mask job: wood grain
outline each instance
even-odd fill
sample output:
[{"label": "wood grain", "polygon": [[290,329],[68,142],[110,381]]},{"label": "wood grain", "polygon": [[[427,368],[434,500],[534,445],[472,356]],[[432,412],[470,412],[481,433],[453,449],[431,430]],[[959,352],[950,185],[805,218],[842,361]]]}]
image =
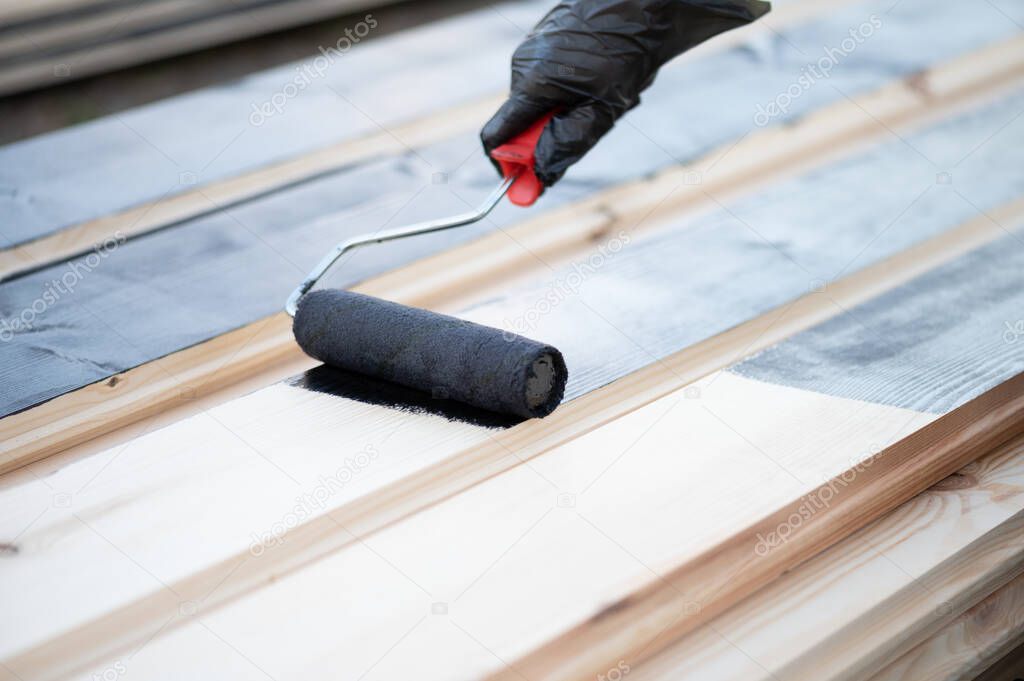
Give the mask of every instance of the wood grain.
[{"label": "wood grain", "polygon": [[[944,627],[931,638],[914,649],[872,678],[872,681],[955,681],[976,677],[1024,642],[1024,575],[1020,575]],[[1007,681],[1014,678],[1012,666],[1005,670]],[[1018,665],[1016,674],[1022,669]]]},{"label": "wood grain", "polygon": [[279,191],[287,186],[345,170],[353,165],[390,155],[400,155],[409,148],[433,144],[482,120],[501,103],[497,97],[451,108],[409,124],[396,125],[392,129],[335,144],[300,157],[279,162],[238,177],[215,182],[198,189],[167,196],[160,200],[81,223],[11,248],[0,250],[0,282],[46,266],[82,256],[110,238],[128,239],[236,206],[240,203]]},{"label": "wood grain", "polygon": [[[329,146],[469,102],[499,95],[508,77],[508,56],[526,31],[550,6],[543,0],[504,5],[500,13],[487,9],[359,45],[345,54],[318,79],[257,128],[249,122],[253,105],[268,101],[295,77],[297,62],[222,87],[212,88],[0,149],[0,181],[18,192],[0,195],[5,221],[0,247],[18,245],[63,229],[191,190],[180,175],[190,171],[198,188]],[[626,160],[637,154],[658,151],[662,164],[698,157],[752,129],[754,112],[788,87],[796,75],[795,58],[801,66],[825,44],[838,44],[873,12],[882,16],[889,7],[883,2],[816,1],[829,15],[811,20],[800,11],[789,26],[785,10],[773,14],[765,26],[743,36],[752,43],[720,52],[732,39],[716,40],[664,68],[642,107],[621,126],[641,129],[648,137],[600,165]],[[830,73],[830,87],[814,87],[775,122],[793,122],[828,103],[866,93],[902,76],[908,76],[1014,35],[1002,16],[991,17],[983,0],[933,7],[922,0],[908,0],[886,15],[886,40],[865,42]],[[664,102],[686,125],[681,128],[657,113]],[[593,180],[578,167],[571,176],[581,183]],[[55,181],[63,187],[58,197],[48,190]],[[897,41],[907,49],[892,49],[889,41]],[[702,99],[683,94],[700,90]],[[410,69],[428,62],[431,69]],[[446,92],[443,102],[434,93]]]},{"label": "wood grain", "polygon": [[[615,487],[593,498],[592,520],[614,535],[626,527],[647,527],[644,546],[630,549],[646,565],[669,566],[655,583],[630,560],[628,579],[612,560],[607,578],[588,581],[571,608],[562,600],[532,604],[502,625],[516,628],[503,638],[502,659],[521,654],[537,674],[577,661],[553,657],[565,650],[594,650],[586,664],[597,664],[608,650],[627,651],[614,637],[629,632],[643,641],[677,614],[675,597],[702,603],[701,614],[714,613],[865,522],[957,468],[1022,424],[1021,376],[1007,381],[989,364],[990,391],[943,417],[805,391],[745,379],[729,372],[714,374],[693,393],[684,386],[716,357],[710,342],[567,404],[549,419],[498,432],[445,421],[435,416],[402,413],[286,386],[265,390],[135,442],[130,450],[67,467],[45,482],[12,489],[3,502],[12,508],[11,528],[30,521],[36,526],[21,535],[17,562],[7,561],[8,600],[18,612],[52,612],[39,599],[62,602],[63,624],[28,617],[4,639],[13,643],[3,662],[20,673],[54,677],[141,642],[168,622],[184,599],[202,616],[267,596],[259,587],[293,572],[301,585],[307,567],[333,562],[332,554],[365,549],[362,536],[476,484],[476,488],[436,506],[447,522],[426,532],[415,522],[399,530],[397,545],[418,553],[426,550],[414,537],[428,538],[460,528],[446,523],[462,516],[482,525],[516,526],[523,508],[553,503],[549,470],[534,478],[539,462],[573,462],[589,480],[629,449],[634,472],[649,481],[626,490]],[[852,462],[861,463],[874,446],[885,454],[856,478],[856,486],[813,518],[814,522],[763,558],[756,555],[757,533],[767,534],[817,487],[812,481],[843,475]],[[328,495],[319,509],[287,527],[298,491],[318,487],[318,478],[370,446],[380,449],[380,463]],[[58,567],[44,548],[68,530],[60,545],[83,547],[78,564],[103,566],[102,571],[54,580],[41,575]],[[685,531],[654,528],[652,513],[666,504],[683,504],[660,522],[695,519]],[[682,499],[677,491],[709,466],[722,473]],[[751,344],[782,331],[758,320],[742,329]],[[158,545],[131,529],[140,517],[163,527]],[[501,520],[470,509],[482,496],[513,516]],[[73,511],[52,510],[53,492],[70,489],[77,500]],[[721,520],[705,527],[693,504],[711,504]],[[905,325],[920,324],[912,297],[903,297]],[[886,377],[895,392],[914,377],[902,374]],[[544,642],[582,639],[581,647],[544,646]],[[571,536],[561,536],[544,548],[575,546]],[[997,282],[980,281],[997,296],[1009,294]],[[169,561],[165,553],[180,541],[189,546]],[[463,538],[480,538],[478,528],[457,530]],[[667,533],[681,541],[666,547],[656,541]],[[665,443],[688,443],[685,458]],[[580,568],[578,560],[563,556],[565,569]],[[41,508],[52,515],[44,522],[32,521]],[[801,433],[798,443],[779,437],[779,433]],[[116,465],[112,472],[96,471],[106,459]],[[629,444],[657,425],[641,446]],[[525,478],[532,493],[508,482]],[[183,509],[182,498],[207,500]],[[489,612],[499,606],[485,598],[480,607]],[[818,314],[835,308],[819,298]],[[988,356],[976,342],[979,367]],[[436,569],[450,556],[442,545]],[[89,490],[101,472],[108,481]],[[395,633],[385,627],[374,634],[386,638]],[[650,626],[625,626],[645,618]],[[516,465],[544,453],[528,466]],[[537,579],[561,579],[538,572]]]},{"label": "wood grain", "polygon": [[[77,225],[241,175],[342,142],[373,134],[452,107],[498,95],[507,78],[507,55],[526,30],[546,9],[544,0],[510,4],[503,19],[491,10],[478,11],[359,44],[341,55],[299,95],[257,126],[252,125],[253,105],[259,107],[296,79],[296,69],[308,64],[305,60],[270,69],[233,82],[189,93],[0,148],[0,181],[15,192],[2,194],[0,209],[5,217],[0,246],[7,248]],[[410,64],[431,63],[435,68],[410,71]],[[463,54],[473,53],[476,60],[467,68]],[[48,189],[55,183],[62,187],[58,195]],[[463,38],[456,43],[445,37],[454,34]],[[310,46],[311,57],[317,57],[317,46]]]},{"label": "wood grain", "polygon": [[[890,134],[870,118],[864,119],[861,106],[873,112],[874,117],[890,126],[905,122],[908,112],[936,112],[936,101],[955,101],[966,92],[974,92],[973,71],[965,67],[978,64],[973,58],[967,63],[936,69],[931,78],[931,104],[922,107],[919,85],[903,84],[884,89],[854,105],[846,104],[808,120],[806,124],[789,129],[767,132],[733,148],[726,156],[702,160],[695,168],[716,167],[707,173],[701,186],[685,192],[674,191],[685,185],[685,178],[694,168],[673,169],[646,181],[631,184],[595,198],[541,216],[510,231],[499,231],[492,236],[383,277],[362,288],[376,295],[414,304],[437,307],[468,289],[513,273],[548,271],[549,261],[590,242],[595,235],[614,234],[617,228],[634,230],[656,222],[658,215],[674,209],[716,206],[715,194],[729,191],[757,177],[770,166],[778,176],[785,162],[797,162],[801,155],[820,148],[822,136],[829,130],[852,144],[863,135]],[[85,404],[95,410],[97,398],[119,383],[123,394],[138,382],[121,380],[131,372],[116,373],[114,386],[88,387],[80,397],[76,392],[4,420],[2,425],[10,445],[7,468],[57,450],[86,436],[109,430],[102,420],[92,417],[75,427],[66,419],[60,432],[68,434],[65,440],[56,439],[35,425],[49,423],[57,414],[72,415],[78,405]],[[167,365],[188,369],[188,385],[199,390],[223,384],[210,379],[216,374],[231,378],[215,354],[213,363],[207,363],[207,348],[200,345],[175,357]],[[165,389],[137,396],[134,402],[126,399],[111,409],[122,424],[134,414],[145,414],[156,401],[176,398],[182,384],[173,371],[164,380]],[[762,230],[778,231],[778,223],[765,223],[755,199],[750,210],[737,206],[741,213],[737,227],[754,255],[761,250]],[[820,275],[823,281],[833,275],[817,264],[811,264],[819,272],[787,272],[786,277],[791,284],[773,299],[780,302],[788,295],[797,295]],[[847,263],[853,266],[868,262],[873,257],[882,257],[910,243],[900,236],[902,230],[886,230],[889,236],[878,241],[878,248],[864,253],[858,262],[836,263],[837,270]],[[798,238],[816,240],[823,244],[835,235],[821,241],[822,232],[796,201],[791,201],[789,210],[793,212],[795,224],[803,224]],[[958,199],[953,203],[942,197],[936,197],[943,205],[943,219],[954,221],[961,216],[968,217],[971,207]],[[878,222],[862,217],[838,227],[838,234],[857,235]],[[943,225],[927,215],[938,206],[922,203],[924,219],[916,220],[915,229],[935,230]],[[887,146],[892,162],[904,165],[912,154],[898,141]],[[629,346],[634,358],[619,370],[619,374],[650,361],[651,351],[637,355],[635,347]],[[282,356],[295,350],[289,332],[280,332],[275,352]],[[706,223],[712,231],[716,222],[731,221],[736,214],[733,208],[723,209],[719,217],[712,217]],[[701,237],[698,230],[693,248],[716,247],[714,234]],[[380,259],[363,264],[371,273],[376,264],[395,260],[392,253],[377,253]],[[151,319],[137,316],[146,312],[119,312],[125,318],[146,321],[147,334],[151,333]],[[267,321],[263,320],[232,338],[248,338]],[[999,47],[977,58],[984,64],[1002,54]],[[838,180],[849,183],[856,174],[840,167]],[[791,190],[820,191],[797,179]],[[948,139],[948,131],[940,127],[930,133],[934,139]],[[736,317],[735,324],[758,311],[755,306]],[[982,182],[981,191],[999,191],[1001,186]],[[68,369],[78,372],[95,370],[79,364]],[[157,366],[143,369],[152,376],[162,373]],[[871,164],[879,160],[870,154],[860,162]],[[819,178],[818,186],[827,187],[831,178]],[[758,223],[758,231],[746,233],[752,222]],[[889,210],[884,204],[860,208]],[[279,321],[267,327],[285,329],[286,325]],[[979,152],[978,159],[983,164],[992,162]],[[250,287],[241,287],[241,295],[251,295]],[[153,304],[143,299],[136,302],[152,309]],[[843,119],[844,112],[849,128],[836,124]],[[789,235],[779,234],[779,238],[795,238],[791,230]],[[893,193],[892,202],[899,202],[899,193]],[[975,135],[987,129],[983,123]],[[891,210],[897,211],[902,208],[894,203]],[[711,269],[707,274],[713,279],[716,273]],[[917,143],[930,139],[927,133]],[[721,262],[730,262],[733,256],[727,256]],[[103,287],[107,282],[98,280],[97,285]],[[504,322],[499,318],[492,322],[500,325]],[[909,173],[908,166],[902,165],[903,172]],[[1000,116],[998,109],[992,123]],[[519,301],[529,306],[533,301]],[[109,335],[109,330],[96,332]]]},{"label": "wood grain", "polygon": [[1019,677],[1019,672],[1024,662],[1024,645],[1021,645],[1011,651],[974,679],[973,681],[1018,681]]},{"label": "wood grain", "polygon": [[[410,121],[390,126],[379,133],[331,144],[322,149],[245,172],[237,176],[204,184],[196,190],[187,190],[104,216],[82,222],[0,251],[0,282],[25,271],[68,259],[85,252],[117,233],[130,238],[209,212],[212,202],[218,206],[228,206],[286,184],[309,179],[371,157],[398,153],[407,148],[421,146],[458,132],[467,132],[478,126],[498,107],[501,98],[496,96],[453,106],[441,112],[426,111],[421,117],[413,119],[409,102],[403,102],[403,111]],[[689,53],[681,62],[704,57],[710,52],[748,41],[762,39],[767,31],[779,29],[838,6],[851,0],[791,0],[774,6],[769,29],[759,22],[723,35]],[[492,42],[488,49],[498,49]]]},{"label": "wood grain", "polygon": [[[19,33],[28,35],[30,49],[0,61],[0,96],[53,85],[111,70],[296,26],[348,12],[360,11],[387,4],[389,0],[281,0],[262,2],[205,2],[200,6],[170,11],[130,14],[132,8],[120,7],[115,11],[113,20],[97,21],[91,26],[64,32],[63,40],[53,45],[53,32],[43,32],[38,48],[32,40],[37,35],[26,30],[32,27],[23,24],[18,27]],[[136,22],[123,21],[132,17]],[[60,72],[61,65],[69,70]]]},{"label": "wood grain", "polygon": [[[716,410],[727,407],[709,386],[698,400],[680,401],[670,418],[661,419],[620,461],[614,459],[651,424],[651,415],[629,419],[593,435],[608,448],[594,453],[595,439],[583,438],[533,462],[532,469],[519,467],[401,523],[265,584],[256,592],[189,621],[147,643],[132,661],[147,677],[159,678],[198,670],[219,674],[236,665],[238,649],[257,668],[278,679],[298,678],[321,665],[339,665],[354,677],[395,678],[417,668],[426,678],[470,678],[502,670],[532,678],[583,678],[614,650],[609,670],[620,659],[642,659],[630,647],[598,648],[591,637],[543,664],[513,654],[553,639],[565,622],[584,616],[589,627],[618,618],[616,634],[642,638],[645,645],[662,627],[620,616],[633,610],[646,583],[678,557],[692,555],[705,540],[717,543],[725,528],[742,529],[741,515],[759,516],[771,507],[767,498],[790,486],[788,494],[801,495],[775,463],[750,453],[749,444],[719,424],[715,437],[699,403]],[[825,446],[814,437],[803,441],[808,449],[780,460],[784,444],[771,457],[802,479],[848,460],[867,445],[854,434],[875,438],[895,433],[914,419],[898,409],[858,407],[858,416],[825,416],[845,400],[787,389],[785,395],[749,393],[738,401],[739,378],[727,374],[715,385],[737,409],[724,417],[761,445],[783,418],[776,413],[760,427],[732,420],[769,399],[796,419],[808,419],[846,447]],[[712,570],[693,572],[673,587],[686,590],[686,600],[661,615],[669,619],[715,610],[715,600],[761,563],[744,559],[754,553],[755,536],[751,534],[741,553],[730,555]],[[679,494],[679,485],[710,465],[723,472],[719,482]],[[559,503],[614,463],[616,472],[570,502]],[[288,623],[269,614],[299,608],[304,618]],[[443,603],[448,615],[417,625],[432,612],[433,603]],[[196,644],[204,653],[185,660],[176,651]],[[688,444],[684,458],[671,445],[685,431]],[[588,656],[592,663],[571,673],[551,662],[575,666]],[[694,517],[691,510],[712,500],[718,500],[709,512]],[[208,643],[211,631],[232,647]],[[829,451],[828,463],[810,455]],[[698,601],[695,589],[711,587]],[[692,456],[695,451],[707,451],[708,458]]]},{"label": "wood grain", "polygon": [[[1024,442],[1017,440],[973,463],[799,567],[639,666],[631,664],[630,676],[641,681],[677,681],[712,678],[722,681],[740,681],[863,678],[864,670],[877,670],[889,659],[911,648],[913,641],[934,628],[939,631],[900,660],[943,659],[936,652],[948,644],[969,658],[970,639],[953,635],[958,621],[983,611],[973,605],[986,589],[1019,572],[1022,552],[1021,525],[1024,520]],[[977,621],[978,649],[992,649],[981,640],[1004,638],[1011,632],[996,635],[1002,620],[996,616],[988,627]]]},{"label": "wood grain", "polygon": [[[741,375],[759,380],[813,390],[822,386],[839,396],[941,414],[981,393],[989,367],[1001,367],[996,372],[1008,375],[1024,372],[1024,355],[1013,330],[1020,310],[1024,308],[1024,290],[1019,295],[1024,269],[1024,236],[1015,233],[923,275],[904,287],[861,305],[857,315],[842,315],[732,368]],[[903,391],[888,391],[887,376],[913,374],[916,380]],[[969,358],[966,348],[981,342],[987,366],[979,369]],[[917,306],[918,326],[906,326],[898,316],[911,305]],[[971,285],[983,270],[986,281],[984,288]],[[980,336],[968,327],[985,328],[989,333]],[[908,358],[900,349],[914,347],[914,354]],[[835,355],[836,346],[846,349],[842,356]]]}]

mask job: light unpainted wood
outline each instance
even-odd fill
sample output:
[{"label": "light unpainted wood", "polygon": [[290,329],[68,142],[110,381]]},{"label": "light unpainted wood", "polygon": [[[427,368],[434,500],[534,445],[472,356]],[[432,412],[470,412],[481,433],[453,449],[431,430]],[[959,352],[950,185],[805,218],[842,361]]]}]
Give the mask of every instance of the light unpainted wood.
[{"label": "light unpainted wood", "polygon": [[[1014,83],[1024,63],[1024,42],[1018,39],[953,62],[855,101],[832,106],[791,128],[773,129],[747,137],[722,154],[712,154],[691,166],[673,168],[647,180],[630,183],[516,226],[368,281],[355,290],[415,305],[445,310],[447,301],[464,300],[465,292],[546,267],[548,263],[589,245],[597,235],[613,233],[617,229],[647,228],[673,212],[706,208],[720,197],[806,167],[809,162],[824,162],[834,154],[885,134],[947,114],[982,95],[993,96]],[[283,314],[262,320],[223,337],[114,376],[110,380],[75,391],[0,421],[0,471],[10,470],[147,415],[178,398],[182,385],[200,392],[219,388],[244,373],[244,367],[233,369],[231,355],[257,333],[267,329],[261,341],[267,360],[299,356]],[[688,186],[687,179],[695,170],[704,174],[700,187]],[[243,364],[250,355],[247,351],[238,353]],[[981,227],[992,235],[992,225]]]},{"label": "light unpainted wood", "polygon": [[1024,666],[1024,643],[1008,653],[975,678],[973,681],[1018,681],[1019,677],[1019,672]]},{"label": "light unpainted wood", "polygon": [[[713,678],[719,681],[826,679],[863,679],[933,630],[937,632],[905,655],[896,669],[910,669],[917,660],[941,661],[943,649],[951,653],[948,669],[961,668],[952,658],[970,659],[974,654],[990,662],[998,657],[998,648],[1013,638],[1013,627],[1005,631],[1007,612],[997,610],[987,626],[977,619],[985,609],[975,603],[1021,570],[1024,550],[1024,442],[1018,439],[974,462],[833,547],[815,557],[671,646],[644,664],[631,666],[630,677],[642,681],[678,681]],[[971,619],[977,636],[964,635],[963,620]],[[923,674],[912,678],[969,678]]]},{"label": "light unpainted wood", "polygon": [[[719,606],[754,590],[821,547],[800,547],[809,537],[823,541],[821,520],[851,529],[889,501],[920,491],[891,464],[923,455],[915,475],[927,469],[941,477],[952,469],[932,456],[951,442],[941,437],[929,448],[886,448],[909,432],[933,435],[943,418],[753,382],[730,373],[699,383],[700,397],[687,399],[682,391],[629,415],[392,526],[266,583],[263,587],[217,609],[179,618],[132,656],[133,666],[147,677],[166,678],[203,671],[220,675],[235,667],[239,653],[254,664],[242,677],[300,678],[318,668],[343,669],[345,676],[394,679],[413,673],[429,679],[511,676],[582,679],[614,668],[620,659],[643,660],[638,647],[655,653],[659,630],[670,640],[679,623],[719,613]],[[869,456],[873,444],[888,452],[860,470],[832,502],[788,541],[761,557],[756,553],[757,534],[774,530],[794,509],[784,498],[801,503],[823,477],[833,481]],[[652,604],[647,597],[661,585],[670,589]],[[201,651],[183,660],[182,646]],[[284,612],[302,612],[300,619],[274,616]],[[354,533],[360,531],[339,518],[339,525]],[[975,444],[978,432],[962,435]],[[18,671],[16,659],[4,663]]]},{"label": "light unpainted wood", "polygon": [[[1016,648],[1024,643],[1024,576],[1018,576],[948,624],[927,641],[921,644],[875,676],[870,681],[956,681],[975,678]],[[1012,679],[1014,670],[1008,666],[1005,679]],[[1023,669],[1018,666],[1016,672],[1020,673]]]},{"label": "light unpainted wood", "polygon": [[[651,582],[595,609],[569,629],[532,650],[510,658],[508,665],[493,671],[489,678],[511,678],[521,674],[530,678],[577,679],[609,669],[622,657],[643,660],[672,638],[686,632],[754,592],[798,564],[961,467],[986,450],[1019,433],[1020,408],[1024,407],[1024,378],[1020,377],[1002,386],[993,397],[1000,405],[993,410],[979,402],[971,404],[954,423],[945,417],[930,427],[923,427],[884,452],[881,460],[857,476],[856,488],[813,516],[802,532],[761,556],[756,555],[758,543],[803,513],[807,491],[797,499],[698,556],[662,572]],[[860,447],[872,446],[860,440]]]}]

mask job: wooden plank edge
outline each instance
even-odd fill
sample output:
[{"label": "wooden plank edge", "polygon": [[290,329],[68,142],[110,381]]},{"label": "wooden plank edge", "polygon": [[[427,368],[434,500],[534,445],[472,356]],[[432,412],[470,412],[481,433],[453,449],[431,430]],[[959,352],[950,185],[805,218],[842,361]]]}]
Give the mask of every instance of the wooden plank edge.
[{"label": "wooden plank edge", "polygon": [[1024,642],[1023,642],[983,672],[976,677],[973,681],[1021,681],[1019,673],[1024,667]]},{"label": "wooden plank edge", "polygon": [[[1024,222],[1024,197],[987,216],[983,216],[828,285],[825,291],[813,292],[695,345],[568,403],[544,420],[536,420],[488,436],[487,440],[457,453],[423,473],[399,480],[287,531],[278,543],[265,547],[258,561],[246,561],[247,554],[234,555],[170,586],[181,599],[195,602],[198,613],[207,612],[246,595],[276,579],[354,542],[356,536],[368,535],[639,408],[683,386],[897,286],[972,249],[1006,233],[999,223]],[[172,628],[185,619],[175,618],[168,624],[168,612],[175,613],[179,602],[168,603],[168,591],[159,588],[150,595],[5,661],[14,667],[39,670],[43,678],[55,678],[89,669],[93,664],[132,647],[161,629]]]},{"label": "wooden plank edge", "polygon": [[55,66],[72,63],[73,67],[60,82],[75,80],[109,70],[146,62],[173,55],[298,26],[328,17],[392,3],[398,0],[344,0],[340,2],[328,0],[303,0],[299,2],[278,2],[246,10],[248,21],[240,22],[235,14],[196,24],[187,24],[161,32],[130,37],[112,44],[91,47],[53,57],[45,56],[34,62],[24,63],[0,72],[0,97],[53,84]]},{"label": "wooden plank edge", "polygon": [[0,20],[0,65],[6,60],[15,60],[50,50],[59,50],[72,44],[91,39],[109,40],[114,37],[111,33],[122,35],[153,28],[161,21],[178,21],[194,19],[209,4],[199,0],[151,0],[126,16],[123,6],[101,6],[85,15],[68,15],[63,13],[32,22],[15,33]]},{"label": "wooden plank edge", "polygon": [[[861,681],[926,641],[964,612],[1021,575],[1024,569],[1024,513],[1017,513],[1013,518],[968,547],[949,566],[941,566],[920,577],[902,590],[894,605],[872,613],[870,623],[863,623],[837,640],[830,640],[818,657],[819,669],[812,669],[804,663],[791,676],[788,671],[783,674],[787,679],[811,681]],[[822,674],[820,668],[821,660],[828,660],[834,666],[832,671]]]},{"label": "wooden plank edge", "polygon": [[825,487],[846,484],[845,492],[798,527],[787,540],[759,556],[759,537],[767,536],[794,513],[799,516],[800,498],[724,541],[719,545],[654,579],[627,597],[611,603],[561,635],[513,661],[488,679],[583,680],[615,666],[618,660],[629,659],[642,663],[682,636],[768,584],[787,571],[843,539],[993,449],[1024,433],[1024,372],[941,417],[879,453],[868,470],[851,469],[819,486],[812,496]]},{"label": "wooden plank edge", "polygon": [[[952,620],[930,638],[872,677],[869,681],[960,681],[981,675],[1012,651],[1024,644],[1024,575],[1020,575]],[[1008,680],[1010,670],[1005,670]],[[1024,664],[1016,669],[1024,669]]]},{"label": "wooden plank edge", "polygon": [[[947,107],[957,107],[983,93],[1001,92],[1024,76],[1024,37],[1018,37],[956,60],[927,73],[893,83],[855,102],[842,102],[814,114],[795,126],[757,132],[740,143],[715,152],[692,165],[673,167],[647,180],[631,182],[517,225],[369,280],[354,290],[412,305],[434,309],[452,305],[467,290],[479,290],[537,266],[537,260],[563,257],[616,230],[638,231],[673,212],[714,204],[713,193],[736,192],[743,186],[775,179],[806,165],[805,154],[833,154],[889,132],[892,126],[909,126],[915,117],[933,118]],[[0,475],[144,417],[176,401],[184,385],[197,394],[207,394],[245,375],[250,363],[258,361],[248,340],[266,326],[259,346],[269,361],[299,357],[284,314],[270,316],[224,335],[55,398],[30,409],[0,419]],[[698,188],[685,183],[690,172],[715,165]],[[104,405],[117,390],[117,404]],[[979,84],[975,70],[988,74]],[[247,369],[229,366],[237,361]]]},{"label": "wooden plank edge", "polygon": [[[961,470],[805,563],[786,576],[667,648],[647,665],[630,664],[634,676],[649,681],[694,677],[693,659],[700,659],[696,669],[727,668],[739,649],[761,670],[749,676],[750,681],[864,679],[863,674],[851,673],[851,657],[861,669],[879,670],[888,660],[926,639],[925,626],[933,639],[958,616],[1022,570],[1024,515],[1019,503],[1024,487],[1021,482],[1021,465],[1024,461],[1024,438],[1017,438]],[[888,584],[881,599],[872,600],[869,608],[843,614],[839,625],[805,636],[794,629],[807,611],[826,609],[837,593],[865,583],[872,572],[896,562],[888,556],[894,548],[903,555],[930,540],[937,531],[951,534],[949,548],[923,562],[897,566],[911,579],[903,585]],[[989,526],[984,509],[1002,509],[1008,498],[1010,502],[996,523]],[[754,631],[751,620],[772,625],[767,637]],[[757,643],[755,651],[743,647],[748,636]],[[740,678],[739,670],[733,670],[728,678]],[[907,634],[917,631],[919,636],[911,641]]]},{"label": "wooden plank edge", "polygon": [[4,0],[0,5],[0,23],[7,24],[35,20],[50,13],[80,10],[89,6],[102,4],[107,0],[38,0],[32,3],[24,3],[17,0]]}]

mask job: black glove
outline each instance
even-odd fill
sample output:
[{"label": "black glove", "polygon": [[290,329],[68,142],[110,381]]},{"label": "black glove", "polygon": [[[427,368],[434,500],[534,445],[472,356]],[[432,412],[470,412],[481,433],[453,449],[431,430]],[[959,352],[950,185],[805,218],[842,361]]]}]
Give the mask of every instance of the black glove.
[{"label": "black glove", "polygon": [[652,83],[658,69],[673,57],[718,34],[753,21],[769,11],[770,3],[757,0],[568,0],[560,3],[540,21],[512,55],[511,96],[483,128],[480,136],[487,154],[551,110],[558,111],[537,142],[534,171],[545,186],[553,185],[571,165],[581,158],[609,131],[620,116],[640,102],[639,94]]}]

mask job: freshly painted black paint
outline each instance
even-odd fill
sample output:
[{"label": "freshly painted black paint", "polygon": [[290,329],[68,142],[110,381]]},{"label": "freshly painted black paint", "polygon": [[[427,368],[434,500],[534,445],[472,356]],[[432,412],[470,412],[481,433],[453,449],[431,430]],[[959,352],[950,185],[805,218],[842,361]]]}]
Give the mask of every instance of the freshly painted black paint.
[{"label": "freshly painted black paint", "polygon": [[411,413],[432,414],[446,419],[494,429],[505,429],[522,422],[523,418],[482,409],[449,399],[438,398],[425,392],[380,379],[326,365],[322,365],[289,379],[286,383],[296,387],[379,406],[387,407]]},{"label": "freshly painted black paint", "polygon": [[849,398],[939,414],[947,413],[1024,370],[1024,231],[1017,231],[787,340],[730,369],[736,374],[766,382]]}]

